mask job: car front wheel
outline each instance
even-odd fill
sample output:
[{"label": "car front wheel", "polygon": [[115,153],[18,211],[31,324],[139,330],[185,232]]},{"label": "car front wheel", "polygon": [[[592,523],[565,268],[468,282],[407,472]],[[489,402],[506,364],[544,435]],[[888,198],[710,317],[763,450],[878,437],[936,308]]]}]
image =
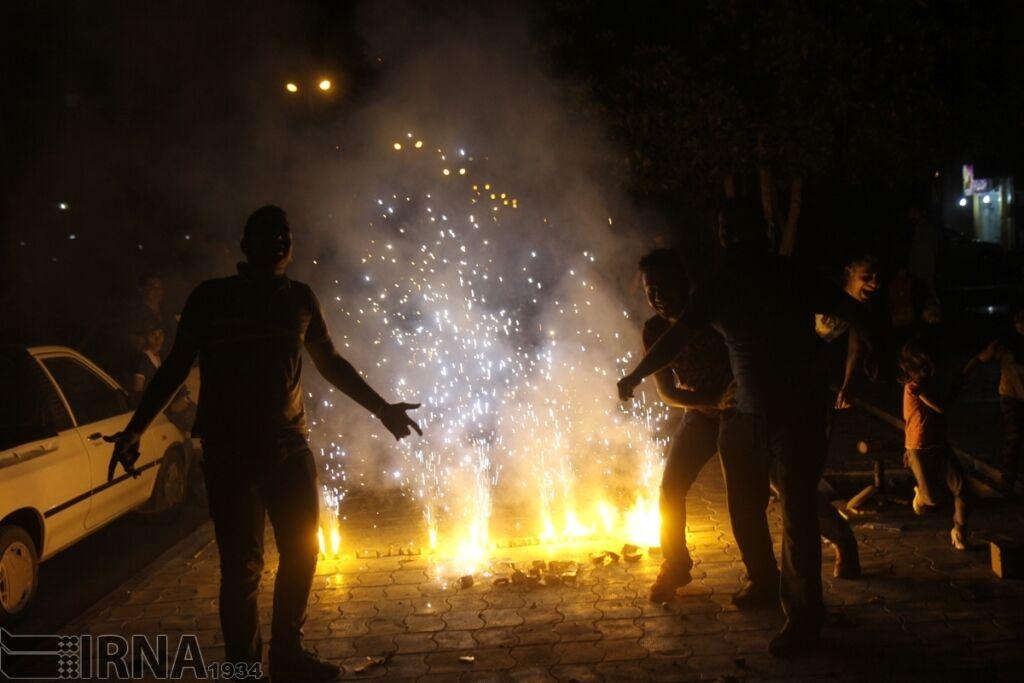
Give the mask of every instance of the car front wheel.
[{"label": "car front wheel", "polygon": [[38,552],[31,537],[22,527],[11,525],[2,525],[0,529],[0,623],[10,624],[24,614],[35,595],[38,584]]}]

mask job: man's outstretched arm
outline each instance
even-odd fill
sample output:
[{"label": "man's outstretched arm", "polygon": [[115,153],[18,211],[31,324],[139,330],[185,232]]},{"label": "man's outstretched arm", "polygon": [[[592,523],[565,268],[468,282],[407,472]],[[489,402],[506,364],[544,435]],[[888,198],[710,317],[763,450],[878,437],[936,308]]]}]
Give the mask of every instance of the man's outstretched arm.
[{"label": "man's outstretched arm", "polygon": [[632,397],[635,389],[645,378],[657,372],[671,363],[680,352],[694,331],[703,321],[699,315],[690,313],[689,308],[650,348],[635,368],[618,382],[619,396],[621,400],[626,400]]},{"label": "man's outstretched arm", "polygon": [[329,336],[325,334],[316,341],[307,342],[306,348],[319,372],[330,383],[380,419],[389,432],[398,439],[408,436],[411,429],[422,435],[419,425],[406,414],[409,410],[417,409],[420,404],[398,403],[390,404],[363,379],[354,366],[337,352]]},{"label": "man's outstretched arm", "polygon": [[111,436],[105,436],[104,439],[115,444],[108,468],[108,481],[112,480],[119,463],[127,473],[137,476],[134,465],[139,456],[139,444],[142,434],[175,396],[186,379],[198,353],[198,346],[188,334],[178,334],[167,358],[160,366],[149,384],[142,393],[137,409],[123,431]]}]

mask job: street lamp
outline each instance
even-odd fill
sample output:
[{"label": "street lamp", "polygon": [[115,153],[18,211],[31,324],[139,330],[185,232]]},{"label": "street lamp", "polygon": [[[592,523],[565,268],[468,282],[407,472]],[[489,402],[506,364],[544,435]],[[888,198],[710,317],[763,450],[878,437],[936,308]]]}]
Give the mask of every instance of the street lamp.
[{"label": "street lamp", "polygon": [[289,82],[285,85],[285,89],[290,93],[298,93],[298,87],[294,82]]},{"label": "street lamp", "polygon": [[328,79],[323,79],[319,82],[318,86],[321,91],[327,91],[331,89],[332,85],[331,81]]}]

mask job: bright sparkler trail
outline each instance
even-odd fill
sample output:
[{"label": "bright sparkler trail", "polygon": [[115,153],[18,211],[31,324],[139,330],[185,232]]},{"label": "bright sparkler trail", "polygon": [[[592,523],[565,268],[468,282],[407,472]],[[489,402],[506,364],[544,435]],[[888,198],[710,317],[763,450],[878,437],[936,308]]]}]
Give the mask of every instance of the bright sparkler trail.
[{"label": "bright sparkler trail", "polygon": [[[424,403],[416,415],[425,433],[398,443],[404,465],[394,476],[423,508],[426,542],[441,563],[453,572],[471,573],[487,563],[500,510],[511,510],[519,535],[553,543],[610,534],[646,547],[659,545],[657,499],[663,444],[655,435],[668,413],[658,401],[620,405],[613,393],[614,381],[631,359],[639,335],[612,287],[606,286],[596,253],[556,253],[523,243],[527,220],[548,220],[520,210],[520,198],[485,171],[465,150],[429,150],[411,134],[382,151],[395,166],[396,187],[374,199],[376,215],[365,228],[366,242],[360,258],[363,294],[359,304],[342,308],[342,313],[361,327],[359,338],[372,338],[378,366],[393,381],[392,394]],[[337,504],[341,496],[328,492],[328,503]],[[548,234],[558,226],[542,225]]]}]

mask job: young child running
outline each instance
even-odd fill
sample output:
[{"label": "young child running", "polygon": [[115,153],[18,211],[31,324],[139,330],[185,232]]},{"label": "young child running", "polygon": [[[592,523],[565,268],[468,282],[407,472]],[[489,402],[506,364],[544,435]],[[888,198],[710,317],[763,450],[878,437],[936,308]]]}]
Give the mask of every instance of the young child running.
[{"label": "young child running", "polygon": [[968,509],[965,484],[962,469],[949,443],[946,413],[952,402],[954,393],[946,371],[938,360],[936,351],[925,336],[916,336],[903,345],[900,356],[900,380],[904,383],[903,406],[905,424],[905,464],[913,472],[916,482],[913,506],[915,514],[923,515],[926,507],[938,505],[944,487],[952,494],[954,506],[953,527],[950,534],[952,545],[959,550],[966,550]]},{"label": "young child running", "polygon": [[1022,458],[1022,444],[1024,440],[1024,307],[1018,306],[1012,312],[1013,331],[992,342],[976,356],[970,360],[964,369],[965,380],[978,364],[998,360],[1000,364],[1000,378],[998,388],[1004,433],[1002,453],[1002,476],[1000,487],[1003,495],[1012,496]]}]

